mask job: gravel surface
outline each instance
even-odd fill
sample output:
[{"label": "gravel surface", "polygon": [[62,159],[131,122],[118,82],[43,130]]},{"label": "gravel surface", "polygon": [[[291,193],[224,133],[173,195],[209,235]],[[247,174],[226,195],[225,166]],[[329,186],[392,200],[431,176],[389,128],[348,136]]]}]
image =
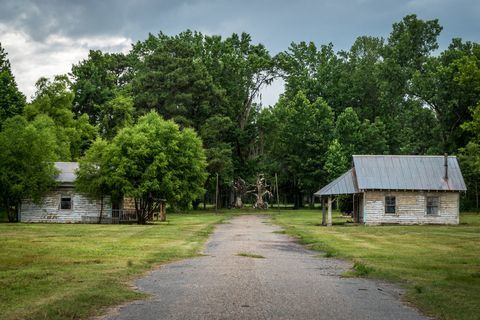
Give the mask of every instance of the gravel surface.
[{"label": "gravel surface", "polygon": [[[271,224],[268,217],[254,216],[240,216],[218,226],[205,247],[204,256],[165,265],[137,281],[136,285],[140,291],[152,294],[150,299],[134,302],[119,308],[105,319],[286,319],[427,319],[419,314],[416,310],[403,304],[400,300],[401,291],[391,285],[370,280],[354,278],[341,278],[341,274],[350,268],[352,264],[335,259],[319,257],[317,252],[310,251],[298,244],[290,237],[276,232],[282,229]],[[260,255],[265,258],[257,258],[238,256],[239,252]]]}]

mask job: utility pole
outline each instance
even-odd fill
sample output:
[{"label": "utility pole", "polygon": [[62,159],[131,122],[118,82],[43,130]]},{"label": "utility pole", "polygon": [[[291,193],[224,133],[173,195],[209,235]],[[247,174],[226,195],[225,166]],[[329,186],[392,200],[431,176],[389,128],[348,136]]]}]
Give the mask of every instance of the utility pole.
[{"label": "utility pole", "polygon": [[216,188],[215,205],[215,212],[217,212],[218,208],[218,198],[219,180],[219,176],[217,172],[216,177]]},{"label": "utility pole", "polygon": [[277,205],[277,209],[279,209],[279,195],[278,184],[278,180],[277,173],[275,173],[275,177],[276,191]]}]

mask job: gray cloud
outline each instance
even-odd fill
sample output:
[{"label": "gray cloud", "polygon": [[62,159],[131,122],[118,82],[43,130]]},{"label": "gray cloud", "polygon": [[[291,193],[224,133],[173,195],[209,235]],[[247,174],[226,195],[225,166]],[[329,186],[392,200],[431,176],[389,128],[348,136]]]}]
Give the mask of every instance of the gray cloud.
[{"label": "gray cloud", "polygon": [[[415,13],[422,19],[438,18],[444,29],[439,40],[441,48],[446,48],[453,37],[461,37],[466,40],[479,41],[480,13],[480,2],[475,0],[412,0],[408,1],[388,0],[323,0],[319,1],[309,0],[286,1],[260,0],[229,1],[217,0],[206,1],[198,0],[161,1],[149,0],[97,0],[73,1],[47,0],[43,1],[25,0],[0,0],[0,41],[10,54],[11,63],[22,64],[16,70],[36,68],[39,59],[31,59],[25,54],[18,56],[17,52],[28,51],[54,56],[60,52],[65,54],[61,62],[50,61],[51,70],[67,70],[75,60],[88,54],[88,46],[102,49],[125,50],[125,44],[113,45],[119,39],[134,41],[145,39],[149,32],[174,34],[187,29],[193,29],[209,34],[219,34],[227,36],[234,32],[246,31],[252,35],[254,42],[263,42],[273,54],[286,49],[292,41],[313,41],[319,44],[333,43],[336,50],[349,49],[356,37],[363,35],[388,37],[392,23],[411,13]],[[36,79],[25,79],[28,75],[17,71],[16,76],[23,90],[24,83],[34,83]],[[22,34],[27,40],[22,45],[14,42],[11,33]],[[51,38],[63,38],[63,42],[54,42]],[[73,51],[71,61],[67,58],[69,50]],[[272,92],[278,92],[281,86],[277,86]],[[4,40],[10,34],[10,41]],[[98,43],[104,38],[105,44]]]}]

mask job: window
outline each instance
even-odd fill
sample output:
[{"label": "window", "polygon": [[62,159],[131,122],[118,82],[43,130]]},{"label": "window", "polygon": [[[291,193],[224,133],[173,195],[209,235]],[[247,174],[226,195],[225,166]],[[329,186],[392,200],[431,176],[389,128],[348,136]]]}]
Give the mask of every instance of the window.
[{"label": "window", "polygon": [[62,196],[61,198],[60,209],[65,210],[70,210],[72,207],[72,201],[70,196]]},{"label": "window", "polygon": [[427,215],[437,215],[438,213],[439,201],[439,197],[430,196],[428,197],[427,198]]},{"label": "window", "polygon": [[390,214],[395,214],[396,212],[396,197],[394,196],[386,196],[385,199],[385,213]]}]

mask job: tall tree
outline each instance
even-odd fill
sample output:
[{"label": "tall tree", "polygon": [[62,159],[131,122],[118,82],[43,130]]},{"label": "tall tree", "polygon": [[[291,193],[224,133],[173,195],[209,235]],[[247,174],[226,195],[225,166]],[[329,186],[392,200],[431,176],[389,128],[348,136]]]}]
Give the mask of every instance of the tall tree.
[{"label": "tall tree", "polygon": [[99,134],[106,139],[110,140],[117,134],[119,130],[134,123],[135,113],[133,97],[128,94],[130,93],[119,90],[115,93],[115,97],[110,100],[105,102],[101,107],[98,114],[99,120],[98,129],[99,127]]},{"label": "tall tree", "polygon": [[[151,53],[144,57],[144,61],[139,66],[133,85],[136,106],[141,110],[155,110],[167,119],[173,119],[182,126],[194,128],[198,131],[204,122],[223,101],[224,93],[213,80],[202,60],[200,53],[202,49],[203,35],[188,31],[173,37],[160,33],[156,39],[156,46]],[[142,43],[137,43],[137,48],[145,45]]]},{"label": "tall tree", "polygon": [[86,194],[91,198],[100,200],[101,204],[99,218],[99,223],[102,223],[104,207],[105,197],[109,196],[111,202],[114,197],[122,197],[115,188],[114,188],[109,176],[109,172],[110,168],[106,165],[109,160],[108,148],[109,146],[106,140],[97,139],[86,153],[79,161],[79,170],[78,170],[75,182],[75,187],[77,190]]},{"label": "tall tree", "polygon": [[340,144],[336,138],[330,144],[327,152],[325,157],[325,161],[324,170],[326,171],[328,179],[331,180],[335,179],[344,173],[348,169],[349,163],[341,144]]},{"label": "tall tree", "polygon": [[27,199],[31,199],[35,201],[39,201],[42,195],[50,189],[55,183],[54,177],[57,172],[53,163],[57,158],[55,153],[56,145],[55,127],[53,121],[45,116],[39,116],[29,123],[23,116],[14,116],[4,122],[3,130],[0,133],[0,174],[0,205],[8,214],[9,221],[13,222],[18,220],[18,209],[22,200]]},{"label": "tall tree", "polygon": [[25,107],[24,113],[27,119],[31,120],[41,114],[49,116],[53,120],[56,125],[58,149],[57,147],[57,153],[62,161],[69,161],[77,159],[87,150],[96,135],[96,128],[89,124],[88,115],[85,114],[75,119],[72,109],[72,102],[75,94],[69,89],[70,83],[66,76],[57,76],[51,81],[46,78],[39,79],[36,84],[37,91],[32,102]]},{"label": "tall tree", "polygon": [[333,44],[323,45],[318,48],[313,42],[308,43],[304,42],[297,43],[292,43],[287,51],[279,54],[277,58],[279,66],[282,71],[282,75],[286,83],[285,88],[286,95],[293,96],[299,91],[303,92],[310,102],[314,102],[317,98],[321,97],[327,101],[334,111],[338,113],[345,108],[344,101],[344,89],[341,81],[343,73],[343,61],[336,54],[333,48]]},{"label": "tall tree", "polygon": [[3,122],[8,118],[18,115],[22,114],[25,103],[25,97],[18,89],[13,75],[11,69],[10,63],[7,57],[7,53],[5,51],[2,47],[0,42],[0,130]]},{"label": "tall tree", "polygon": [[279,171],[283,179],[290,181],[290,186],[294,199],[296,209],[302,206],[303,194],[312,195],[323,183],[327,182],[327,175],[324,169],[325,159],[320,156],[326,153],[333,137],[334,125],[332,110],[324,100],[319,98],[312,104],[300,90],[293,98],[282,97],[274,110],[274,114],[278,127],[270,136],[271,142],[271,155],[280,165]]},{"label": "tall tree", "polygon": [[130,57],[120,53],[103,53],[98,50],[90,50],[88,58],[72,66],[71,76],[73,80],[71,87],[74,97],[72,103],[72,110],[78,117],[86,113],[89,117],[91,124],[96,125],[102,122],[102,115],[104,116],[106,111],[101,107],[106,103],[116,97],[115,92],[130,82],[132,77],[132,63]]},{"label": "tall tree", "polygon": [[460,149],[460,159],[462,167],[462,171],[466,179],[468,194],[471,194],[475,200],[475,207],[478,211],[480,204],[480,128],[480,102],[475,108],[471,108],[472,116],[472,120],[462,124],[462,129],[471,134],[471,139],[466,146]]},{"label": "tall tree", "polygon": [[464,43],[459,39],[454,39],[447,50],[441,53],[439,57],[429,58],[423,73],[417,72],[412,80],[412,89],[414,94],[435,113],[439,128],[439,134],[438,138],[441,151],[451,153],[467,143],[468,138],[460,128],[462,123],[471,119],[469,108],[476,105],[480,98],[480,71],[480,45],[468,42]]},{"label": "tall tree", "polygon": [[140,118],[136,125],[121,129],[115,138],[106,146],[104,140],[97,140],[82,162],[86,163],[90,160],[97,165],[81,165],[79,176],[94,176],[96,186],[92,191],[99,194],[105,191],[104,186],[123,195],[134,198],[139,223],[144,224],[158,207],[161,199],[166,199],[171,205],[185,208],[204,193],[203,187],[206,177],[206,161],[201,141],[192,129],[186,128],[182,130],[172,121],[163,120],[156,112],[151,112]]},{"label": "tall tree", "polygon": [[434,50],[438,49],[438,44],[437,39],[442,29],[437,19],[424,21],[413,14],[406,16],[399,22],[393,24],[392,30],[383,51],[383,62],[380,69],[381,84],[380,84],[382,92],[381,99],[381,105],[384,110],[380,116],[385,125],[389,139],[388,144],[389,144],[391,153],[400,153],[401,140],[404,128],[410,128],[409,122],[402,123],[399,116],[408,106],[409,100],[416,100],[418,97],[413,86],[413,77],[417,74],[425,74],[428,69],[428,63]]},{"label": "tall tree", "polygon": [[347,106],[352,107],[358,114],[361,119],[368,119],[372,122],[378,116],[382,116],[385,111],[382,107],[381,100],[382,93],[380,72],[383,61],[384,40],[380,38],[362,36],[357,38],[350,51],[344,52],[340,52],[339,56],[343,58],[342,65],[337,71],[340,77],[338,89],[338,96],[342,99],[338,102],[343,109]]}]

